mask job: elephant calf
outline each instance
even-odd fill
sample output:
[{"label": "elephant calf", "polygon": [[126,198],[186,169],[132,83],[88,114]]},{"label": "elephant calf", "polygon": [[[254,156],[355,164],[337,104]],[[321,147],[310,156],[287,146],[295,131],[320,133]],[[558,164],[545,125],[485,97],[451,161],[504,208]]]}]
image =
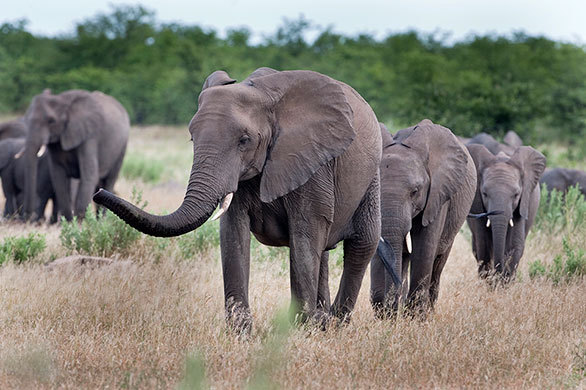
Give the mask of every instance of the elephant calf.
[{"label": "elephant calf", "polygon": [[586,172],[577,169],[557,168],[547,169],[540,180],[541,183],[545,183],[548,191],[557,190],[565,194],[571,186],[576,186],[586,198]]},{"label": "elephant calf", "polygon": [[[22,211],[24,192],[25,164],[24,158],[18,155],[24,147],[25,142],[24,138],[16,138],[0,141],[0,175],[3,190],[6,200],[3,214],[5,218],[14,216]],[[55,205],[55,193],[50,179],[48,155],[44,153],[39,158],[37,176],[37,203],[35,207],[37,218],[41,218],[44,214],[49,198],[53,201],[53,210],[50,222],[54,224],[57,220],[57,208]]]},{"label": "elephant calf", "polygon": [[[381,181],[381,208],[382,236],[385,242],[378,245],[388,245],[389,258],[375,256],[371,262],[371,301],[378,314],[382,315],[390,309],[395,311],[406,293],[408,307],[421,310],[433,306],[437,298],[441,273],[448,257],[455,237],[466,218],[473,200],[476,183],[476,172],[473,161],[467,150],[450,130],[425,119],[415,126],[401,130],[393,137],[381,126],[383,141],[383,153],[380,167]],[[410,277],[407,294],[407,271],[410,265]],[[387,263],[387,273],[383,261]]]},{"label": "elephant calf", "polygon": [[484,216],[477,218],[469,217],[467,221],[471,231],[473,252],[478,262],[480,276],[485,278],[494,274],[503,282],[508,282],[514,277],[517,267],[524,250],[525,240],[536,214],[540,198],[539,180],[545,168],[546,160],[541,153],[529,146],[521,146],[510,156],[500,152],[495,156],[482,145],[468,145],[469,152],[474,160],[477,171],[477,189],[470,213]]}]

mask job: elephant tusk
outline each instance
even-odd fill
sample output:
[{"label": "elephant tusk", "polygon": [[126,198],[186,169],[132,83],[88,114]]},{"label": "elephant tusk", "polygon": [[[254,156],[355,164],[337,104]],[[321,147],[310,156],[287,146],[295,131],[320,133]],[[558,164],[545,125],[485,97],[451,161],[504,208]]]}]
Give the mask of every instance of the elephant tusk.
[{"label": "elephant tusk", "polygon": [[512,217],[509,221],[509,225],[512,227],[514,227],[514,223],[512,219]]},{"label": "elephant tusk", "polygon": [[491,224],[490,219],[487,219],[486,227],[488,227],[486,228],[490,227],[490,222]]},{"label": "elephant tusk", "polygon": [[37,153],[37,157],[40,157],[44,155],[46,151],[46,145],[42,145],[38,152]]},{"label": "elephant tusk", "polygon": [[406,243],[408,252],[411,253],[412,253],[412,242],[410,232],[408,232],[405,239],[406,239]]},{"label": "elephant tusk", "polygon": [[24,154],[25,148],[23,147],[14,155],[14,159],[19,159]]},{"label": "elephant tusk", "polygon": [[221,202],[221,204],[220,208],[216,214],[211,218],[211,222],[221,217],[228,209],[231,203],[233,197],[233,193],[230,193],[225,196]]}]

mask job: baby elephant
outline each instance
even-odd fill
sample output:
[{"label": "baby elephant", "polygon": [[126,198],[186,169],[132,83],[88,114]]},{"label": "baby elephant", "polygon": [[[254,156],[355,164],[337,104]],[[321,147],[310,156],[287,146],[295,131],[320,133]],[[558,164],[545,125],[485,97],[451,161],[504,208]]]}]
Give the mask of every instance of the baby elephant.
[{"label": "baby elephant", "polygon": [[[379,317],[397,309],[404,299],[411,310],[415,309],[423,313],[424,309],[433,307],[438,295],[440,276],[449,254],[455,237],[466,218],[474,197],[476,182],[476,172],[473,161],[467,150],[450,130],[425,119],[415,126],[401,130],[393,137],[382,127],[383,151],[380,169],[381,181],[381,213],[383,242],[379,243],[379,250],[371,262],[371,302]],[[410,280],[407,287],[407,271],[410,267]]]},{"label": "baby elephant", "polygon": [[545,169],[546,159],[541,153],[529,146],[521,146],[510,156],[500,153],[495,156],[482,145],[468,145],[469,152],[474,160],[477,171],[477,190],[471,210],[471,214],[481,214],[479,218],[469,217],[467,221],[471,231],[473,252],[478,262],[480,276],[484,278],[496,274],[498,281],[507,282],[513,278],[524,249],[525,239],[534,220],[540,199],[539,179]]},{"label": "baby elephant", "polygon": [[566,193],[570,187],[577,185],[582,194],[586,197],[586,172],[576,169],[555,168],[551,169],[547,169],[539,182],[546,184],[548,191],[557,190],[563,193]]},{"label": "baby elephant", "polygon": [[[0,176],[6,200],[3,216],[7,218],[15,216],[21,213],[24,199],[24,188],[25,160],[18,154],[23,150],[25,142],[25,138],[13,138],[0,141]],[[37,173],[37,197],[36,214],[38,218],[42,217],[49,199],[53,199],[53,212],[50,222],[53,223],[57,222],[57,207],[55,207],[55,193],[50,179],[48,153],[39,153],[39,165]]]}]

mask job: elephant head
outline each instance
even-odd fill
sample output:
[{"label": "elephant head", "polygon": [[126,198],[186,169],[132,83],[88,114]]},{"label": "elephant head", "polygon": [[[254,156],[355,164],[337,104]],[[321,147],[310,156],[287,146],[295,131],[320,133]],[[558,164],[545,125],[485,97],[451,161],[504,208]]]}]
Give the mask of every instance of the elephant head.
[{"label": "elephant head", "polygon": [[277,71],[261,67],[239,84],[224,71],[216,71],[206,79],[198,101],[198,110],[189,124],[194,156],[189,181],[183,202],[175,212],[164,216],[149,214],[104,190],[95,193],[94,200],[110,209],[133,227],[147,234],[158,236],[175,236],[194,230],[206,221],[221,201],[223,211],[227,208],[240,183],[259,176],[259,197],[262,202],[270,202],[294,190],[305,183],[324,164],[343,153],[354,140],[353,113],[340,83],[326,76],[310,71]]},{"label": "elephant head", "polygon": [[35,200],[35,193],[32,189],[36,188],[38,158],[43,154],[48,145],[56,145],[64,151],[70,151],[78,146],[91,136],[94,130],[99,110],[95,106],[95,102],[90,97],[90,92],[78,90],[67,91],[57,95],[53,95],[50,90],[46,90],[42,93],[34,97],[24,117],[24,121],[28,130],[24,149],[22,153],[26,161],[27,174],[25,178],[25,191],[24,212],[27,218],[32,216]]},{"label": "elephant head", "polygon": [[14,138],[21,138],[25,137],[27,132],[23,117],[14,120],[0,124],[0,141],[7,139]]},{"label": "elephant head", "polygon": [[[381,163],[381,199],[382,235],[393,250],[396,275],[404,275],[403,262],[411,243],[408,235],[418,236],[437,219],[443,205],[465,185],[469,158],[464,148],[450,130],[425,119],[415,126],[398,131],[394,137],[383,133],[383,151]],[[395,287],[395,293],[399,295],[399,289]],[[400,298],[396,294],[395,303]],[[414,236],[414,242],[418,241]]]},{"label": "elephant head", "polygon": [[[514,274],[519,259],[523,249],[515,246],[524,246],[524,241],[528,228],[527,221],[533,218],[537,206],[535,199],[534,191],[539,191],[537,184],[545,168],[546,160],[541,153],[529,146],[520,146],[511,157],[501,152],[495,156],[482,145],[468,145],[468,149],[475,163],[477,171],[477,189],[471,213],[489,213],[485,229],[490,229],[492,241],[492,253],[494,270],[507,280]],[[518,254],[515,262],[508,259],[514,257],[513,252]],[[511,238],[514,230],[517,237]]]}]

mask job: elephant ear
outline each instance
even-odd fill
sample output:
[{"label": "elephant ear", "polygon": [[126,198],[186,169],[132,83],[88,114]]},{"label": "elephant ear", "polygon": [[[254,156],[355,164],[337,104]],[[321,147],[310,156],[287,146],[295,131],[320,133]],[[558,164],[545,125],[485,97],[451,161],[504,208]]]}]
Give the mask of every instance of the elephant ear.
[{"label": "elephant ear", "polygon": [[486,211],[484,207],[482,202],[482,198],[480,193],[481,189],[481,183],[482,173],[485,168],[491,162],[497,158],[483,145],[479,144],[471,144],[466,146],[474,162],[476,168],[477,176],[477,181],[475,197],[471,209],[470,213],[482,213]]},{"label": "elephant ear", "polygon": [[243,82],[244,83],[248,82],[253,79],[264,76],[276,73],[278,73],[278,71],[274,69],[267,67],[262,67],[257,69],[248,76]]},{"label": "elephant ear", "polygon": [[343,153],[353,141],[356,135],[353,125],[353,113],[340,83],[328,77],[312,71],[284,71],[267,75],[250,80],[250,85],[265,92],[274,105],[271,109],[275,118],[273,136],[261,178],[260,193],[262,202],[269,202],[294,190],[307,182],[319,168]]},{"label": "elephant ear", "polygon": [[529,206],[531,198],[531,195],[545,169],[546,163],[546,159],[541,153],[529,146],[520,146],[511,157],[512,160],[521,167],[523,179],[521,196],[519,203],[519,211],[521,216],[525,219],[527,219],[529,215]]},{"label": "elephant ear", "polygon": [[409,136],[401,141],[402,145],[421,151],[427,158],[427,164],[430,176],[430,186],[426,206],[423,213],[422,225],[427,226],[435,220],[444,204],[466,184],[468,154],[450,130],[442,126],[433,123],[428,118],[416,125]]},{"label": "elephant ear", "polygon": [[379,122],[380,131],[381,131],[382,144],[382,148],[384,149],[388,146],[389,146],[393,144],[393,135],[389,132],[387,128],[383,123]]},{"label": "elephant ear", "polygon": [[95,135],[103,125],[104,120],[101,107],[91,94],[84,94],[72,100],[65,112],[65,125],[60,137],[61,148],[66,151],[71,150],[77,147],[87,140],[95,136]]},{"label": "elephant ear", "polygon": [[232,84],[236,82],[236,80],[231,78],[228,74],[224,71],[219,70],[214,72],[207,77],[202,87],[202,91],[208,88],[216,86]]},{"label": "elephant ear", "polygon": [[506,134],[503,140],[505,144],[506,144],[514,148],[517,148],[523,146],[523,141],[515,131],[509,130]]}]

